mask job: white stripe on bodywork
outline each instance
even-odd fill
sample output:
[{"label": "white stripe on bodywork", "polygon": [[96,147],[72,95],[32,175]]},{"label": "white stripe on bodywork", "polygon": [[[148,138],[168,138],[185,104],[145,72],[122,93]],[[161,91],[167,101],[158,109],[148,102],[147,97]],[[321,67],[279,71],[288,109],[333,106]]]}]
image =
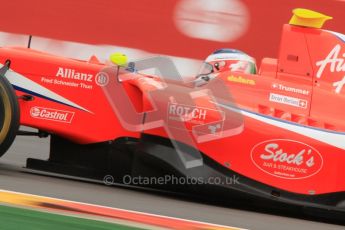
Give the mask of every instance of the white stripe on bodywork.
[{"label": "white stripe on bodywork", "polygon": [[[10,69],[10,70],[7,71],[5,75],[6,77],[12,85],[28,90],[54,100],[73,107],[83,110],[87,112],[92,113],[92,112],[65,98],[42,86],[33,81],[18,73]],[[2,63],[0,66],[3,67]]]},{"label": "white stripe on bodywork", "polygon": [[325,131],[319,129],[306,127],[306,126],[297,125],[292,123],[281,121],[264,116],[242,110],[223,104],[217,103],[217,105],[235,112],[240,113],[243,115],[262,122],[277,127],[296,133],[300,135],[308,137],[313,139],[333,146],[341,149],[345,150],[345,133],[341,133]]},{"label": "white stripe on bodywork", "polygon": [[344,42],[345,42],[345,35],[337,32],[326,30],[326,31],[331,33],[336,36]]}]

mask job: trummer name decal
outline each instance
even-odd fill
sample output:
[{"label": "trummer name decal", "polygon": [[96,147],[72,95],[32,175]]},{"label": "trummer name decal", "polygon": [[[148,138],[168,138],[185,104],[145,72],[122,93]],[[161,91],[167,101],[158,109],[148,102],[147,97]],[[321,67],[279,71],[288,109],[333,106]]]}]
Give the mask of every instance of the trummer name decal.
[{"label": "trummer name decal", "polygon": [[59,77],[76,80],[79,80],[88,82],[92,82],[94,76],[91,74],[79,72],[73,69],[66,68],[60,67],[59,66],[58,72],[57,70],[56,76]]}]

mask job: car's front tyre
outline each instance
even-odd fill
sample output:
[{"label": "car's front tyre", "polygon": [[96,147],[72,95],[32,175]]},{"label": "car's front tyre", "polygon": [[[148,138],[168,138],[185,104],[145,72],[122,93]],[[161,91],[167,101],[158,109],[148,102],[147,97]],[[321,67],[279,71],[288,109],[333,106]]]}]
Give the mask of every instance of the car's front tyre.
[{"label": "car's front tyre", "polygon": [[19,128],[20,120],[19,122],[20,116],[20,112],[17,97],[13,88],[9,81],[2,75],[0,75],[0,157],[6,152],[13,142]]}]

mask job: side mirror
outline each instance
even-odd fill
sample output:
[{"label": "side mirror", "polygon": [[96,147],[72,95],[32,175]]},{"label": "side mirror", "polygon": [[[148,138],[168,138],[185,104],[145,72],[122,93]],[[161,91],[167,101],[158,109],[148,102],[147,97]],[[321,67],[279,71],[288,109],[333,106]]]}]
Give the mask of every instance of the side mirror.
[{"label": "side mirror", "polygon": [[127,63],[128,58],[127,57],[125,54],[118,52],[111,54],[109,58],[112,63],[119,66],[125,66]]}]

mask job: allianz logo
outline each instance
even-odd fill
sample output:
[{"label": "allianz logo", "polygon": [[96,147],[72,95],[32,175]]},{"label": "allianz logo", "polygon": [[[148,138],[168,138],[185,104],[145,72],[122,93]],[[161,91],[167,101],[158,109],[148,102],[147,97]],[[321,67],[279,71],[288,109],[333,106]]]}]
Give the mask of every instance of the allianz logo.
[{"label": "allianz logo", "polygon": [[83,81],[88,82],[92,82],[94,77],[93,74],[86,73],[80,72],[79,72],[74,69],[59,67],[57,73],[56,72],[56,77],[58,77],[70,79]]}]

